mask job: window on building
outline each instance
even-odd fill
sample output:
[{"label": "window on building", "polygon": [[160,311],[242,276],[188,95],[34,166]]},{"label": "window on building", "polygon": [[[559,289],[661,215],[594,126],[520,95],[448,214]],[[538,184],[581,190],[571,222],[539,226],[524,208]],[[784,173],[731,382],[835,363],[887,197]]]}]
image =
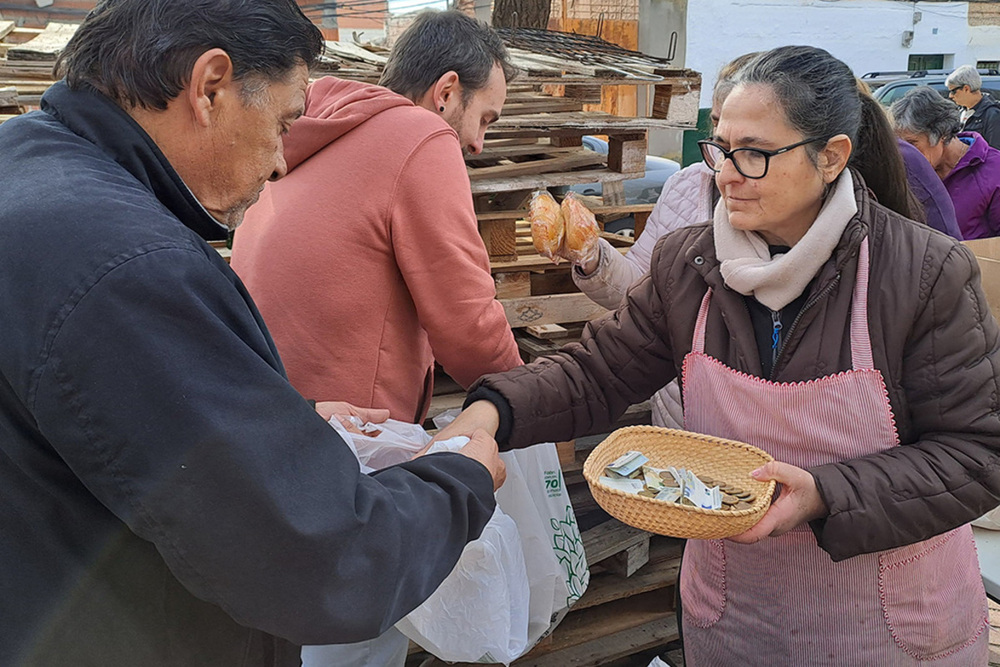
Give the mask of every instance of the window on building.
[{"label": "window on building", "polygon": [[944,69],[944,62],[945,58],[944,54],[910,54],[908,60],[908,71],[939,70]]},{"label": "window on building", "polygon": [[982,70],[1000,71],[1000,60],[981,60],[977,62],[977,69]]}]

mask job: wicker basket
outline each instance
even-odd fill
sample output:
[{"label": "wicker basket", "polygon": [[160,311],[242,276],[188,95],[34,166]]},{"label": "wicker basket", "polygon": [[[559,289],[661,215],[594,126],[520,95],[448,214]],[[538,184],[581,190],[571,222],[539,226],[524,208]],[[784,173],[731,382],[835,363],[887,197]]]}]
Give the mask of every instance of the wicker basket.
[{"label": "wicker basket", "polygon": [[[775,487],[775,481],[761,482],[750,477],[749,473],[772,459],[766,452],[745,443],[684,431],[648,426],[631,426],[616,430],[594,449],[585,462],[584,475],[598,504],[613,516],[627,524],[653,533],[691,539],[715,539],[736,535],[750,528],[760,520],[769,506]],[[607,466],[622,454],[632,450],[643,452],[653,466],[686,468],[701,476],[707,476],[754,493],[757,497],[750,508],[736,511],[709,510],[638,496],[604,486],[599,481]]]}]

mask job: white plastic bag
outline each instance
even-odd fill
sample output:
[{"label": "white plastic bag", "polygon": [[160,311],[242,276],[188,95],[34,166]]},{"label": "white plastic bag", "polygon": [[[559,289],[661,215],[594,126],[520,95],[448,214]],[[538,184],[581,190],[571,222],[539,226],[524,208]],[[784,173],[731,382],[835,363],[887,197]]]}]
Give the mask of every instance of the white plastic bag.
[{"label": "white plastic bag", "polygon": [[[589,582],[589,571],[575,514],[564,481],[555,443],[542,443],[525,448],[500,453],[507,469],[507,480],[496,494],[498,506],[518,524],[531,592],[528,634],[528,649],[551,632],[585,591]],[[435,426],[444,429],[460,412],[457,408],[434,417]]]},{"label": "white plastic bag", "polygon": [[[507,468],[506,482],[497,493],[497,509],[479,539],[468,544],[454,570],[427,601],[398,623],[395,628],[440,659],[451,662],[484,662],[509,664],[550,633],[584,591],[590,578],[581,538],[561,472],[557,452],[553,443],[545,443],[500,454]],[[376,425],[364,425],[379,432],[373,436],[351,433],[334,417],[330,422],[357,454],[363,472],[407,460],[425,447],[431,436],[418,426],[392,420]],[[469,439],[462,437],[436,443],[430,452],[459,450]],[[436,425],[442,427],[451,420],[446,418]]]},{"label": "white plastic bag", "polygon": [[479,538],[467,544],[456,566],[430,598],[396,624],[395,628],[440,659],[450,662],[480,662],[508,664],[526,651],[528,646],[528,613],[530,592],[518,527],[498,506]]},{"label": "white plastic bag", "polygon": [[589,573],[580,533],[564,482],[554,443],[543,443],[499,454],[507,467],[507,481],[496,493],[498,506],[516,522],[520,533],[531,593],[528,634],[529,648],[550,633],[584,592],[589,582]]}]

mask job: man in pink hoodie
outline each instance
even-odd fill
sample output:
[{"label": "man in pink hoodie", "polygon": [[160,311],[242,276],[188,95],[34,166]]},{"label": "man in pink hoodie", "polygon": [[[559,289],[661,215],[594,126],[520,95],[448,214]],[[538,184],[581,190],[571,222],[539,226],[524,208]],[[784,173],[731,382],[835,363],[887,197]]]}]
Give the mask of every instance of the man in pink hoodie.
[{"label": "man in pink hoodie", "polygon": [[432,391],[434,359],[464,388],[481,375],[510,368],[522,362],[501,305],[497,302],[486,249],[479,235],[463,153],[480,153],[486,128],[498,118],[506,96],[506,82],[514,73],[501,40],[489,27],[459,12],[423,12],[395,43],[379,86],[326,77],[308,88],[305,113],[292,127],[283,144],[288,176],[267,185],[235,237],[231,265],[245,282],[269,326],[292,383],[306,398],[344,400],[360,407],[388,407],[392,418],[419,423],[426,415]]}]

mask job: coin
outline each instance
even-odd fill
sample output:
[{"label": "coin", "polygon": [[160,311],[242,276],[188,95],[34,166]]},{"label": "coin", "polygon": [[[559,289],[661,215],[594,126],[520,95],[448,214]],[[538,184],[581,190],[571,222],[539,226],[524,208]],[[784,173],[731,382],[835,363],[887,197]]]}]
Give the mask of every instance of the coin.
[{"label": "coin", "polygon": [[744,501],[740,501],[733,506],[733,510],[736,511],[748,509],[752,509],[752,504]]},{"label": "coin", "polygon": [[655,490],[650,489],[646,488],[638,492],[638,495],[641,496],[651,498],[655,497],[659,493]]},{"label": "coin", "polygon": [[679,502],[680,504],[688,506],[695,507],[696,506],[694,502],[693,502],[689,499],[685,497],[682,497]]},{"label": "coin", "polygon": [[706,486],[711,487],[715,486],[719,483],[711,477],[705,476],[698,476],[699,478]]},{"label": "coin", "polygon": [[660,473],[660,477],[663,482],[665,487],[675,488],[679,488],[679,485],[676,479],[670,473],[665,471]]},{"label": "coin", "polygon": [[737,497],[729,494],[724,494],[722,497],[722,503],[725,505],[735,505],[739,500]]}]

